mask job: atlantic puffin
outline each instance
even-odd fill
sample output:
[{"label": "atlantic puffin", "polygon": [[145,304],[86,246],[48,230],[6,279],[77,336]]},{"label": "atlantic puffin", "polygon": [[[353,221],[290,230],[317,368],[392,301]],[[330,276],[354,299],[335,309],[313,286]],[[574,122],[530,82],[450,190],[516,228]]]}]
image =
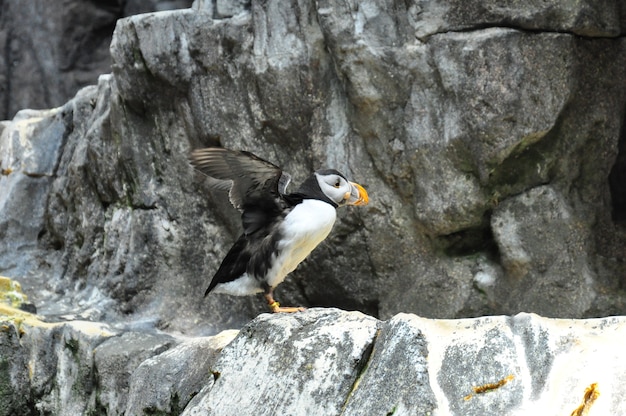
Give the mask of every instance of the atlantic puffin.
[{"label": "atlantic puffin", "polygon": [[198,171],[212,178],[210,185],[214,188],[229,191],[230,203],[241,212],[243,232],[223,260],[205,292],[206,297],[210,292],[244,296],[263,292],[271,312],[295,312],[305,310],[300,307],[283,307],[274,299],[273,290],[328,236],[336,219],[336,208],[347,205],[366,205],[369,200],[366,190],[359,184],[348,181],[344,175],[333,169],[316,170],[306,179],[295,193],[285,193],[291,177],[277,166],[246,151],[229,150],[224,148],[213,147],[194,150],[189,157],[192,166]]}]

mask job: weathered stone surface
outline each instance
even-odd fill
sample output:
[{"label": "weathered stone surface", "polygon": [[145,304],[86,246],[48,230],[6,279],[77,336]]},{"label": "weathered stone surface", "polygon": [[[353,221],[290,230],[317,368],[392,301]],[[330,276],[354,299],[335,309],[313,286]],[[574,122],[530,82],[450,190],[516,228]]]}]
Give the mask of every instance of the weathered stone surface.
[{"label": "weathered stone surface", "polygon": [[97,396],[97,401],[99,408],[103,409],[106,414],[123,414],[130,399],[129,393],[131,389],[131,377],[142,363],[153,357],[161,355],[176,343],[169,335],[156,335],[138,332],[126,332],[106,340],[96,347],[93,352],[94,372],[98,381],[99,389]]},{"label": "weathered stone surface", "polygon": [[550,319],[528,314],[455,320],[433,320],[402,313],[385,322],[362,314],[331,309],[313,309],[293,315],[261,315],[238,332],[232,331],[208,338],[177,339],[167,335],[115,330],[105,325],[86,322],[44,323],[27,313],[0,304],[0,415],[57,414],[124,414],[129,415],[174,414],[246,415],[373,414],[525,415],[535,411],[569,415],[583,403],[586,390],[592,388],[597,396],[587,404],[589,414],[623,414],[626,410],[624,403],[626,367],[622,360],[626,321],[622,316],[582,320]]},{"label": "weathered stone surface", "polygon": [[48,108],[60,106],[73,96],[79,88],[95,83],[100,74],[110,72],[110,57],[108,50],[116,20],[134,14],[169,9],[190,7],[192,0],[136,0],[105,2],[98,1],[64,0],[61,4],[40,0],[21,1],[17,0],[6,0],[0,6],[0,66],[0,119],[12,118],[22,108]]},{"label": "weathered stone surface", "polygon": [[445,2],[418,0],[409,7],[410,15],[415,22],[417,38],[423,38],[436,33],[474,29],[482,26],[492,26],[513,27],[531,30],[551,32],[571,32],[582,36],[601,37],[615,37],[624,32],[624,7],[618,1],[587,1],[550,3],[534,0],[522,3],[515,1],[457,1]]},{"label": "weathered stone surface", "polygon": [[235,335],[233,331],[213,337],[184,340],[176,339],[169,335],[115,329],[103,324],[81,321],[54,323],[42,322],[34,315],[0,304],[0,414],[9,416],[39,414],[71,415],[100,414],[120,415],[125,414],[149,415],[159,411],[165,414],[179,414],[189,401],[212,377],[210,370],[218,353]]},{"label": "weathered stone surface", "polygon": [[[357,381],[342,411],[341,415],[386,414],[428,414],[434,412],[437,406],[434,393],[429,382],[428,361],[428,342],[418,325],[412,325],[414,317],[397,316],[383,324],[375,339],[371,354]],[[374,390],[377,396],[373,400]]]},{"label": "weathered stone surface", "polygon": [[[19,279],[43,314],[116,322],[123,316],[187,334],[206,334],[241,326],[264,309],[257,298],[202,297],[203,290],[239,231],[238,213],[191,171],[185,157],[191,148],[215,144],[249,150],[286,168],[298,183],[314,167],[335,167],[364,183],[373,196],[367,209],[343,211],[331,237],[278,289],[277,297],[284,303],[356,309],[386,319],[402,311],[443,318],[536,311],[548,316],[577,317],[624,313],[623,277],[626,267],[621,259],[626,241],[620,198],[626,188],[620,182],[626,86],[624,7],[620,2],[580,2],[570,5],[466,3],[434,2],[394,3],[269,0],[237,3],[227,12],[223,2],[197,2],[194,9],[133,16],[118,23],[111,46],[113,74],[100,77],[98,85],[81,90],[72,101],[53,110],[23,112],[1,126],[0,143],[0,272]],[[540,245],[532,230],[551,234]]]},{"label": "weathered stone surface", "polygon": [[548,186],[534,188],[499,205],[492,216],[492,227],[507,278],[506,288],[500,286],[498,293],[500,302],[512,311],[526,308],[550,316],[555,309],[566,308],[572,310],[578,309],[577,316],[582,316],[589,307],[594,298],[594,273],[589,267],[589,261],[586,256],[585,245],[588,241],[582,219],[577,218],[563,197]]},{"label": "weathered stone surface", "polygon": [[0,415],[21,415],[43,413],[52,413],[62,415],[70,415],[83,414],[93,407],[91,395],[96,389],[93,377],[94,366],[92,358],[93,348],[113,334],[105,325],[87,322],[71,322],[63,324],[46,324],[25,313],[21,313],[0,306],[0,326],[0,361],[2,365],[0,380],[0,390],[5,399],[0,406]]},{"label": "weathered stone surface", "polygon": [[[191,401],[183,414],[248,414],[267,415],[280,414],[359,414],[424,415],[428,414],[477,415],[493,414],[522,415],[534,412],[547,412],[551,414],[571,414],[583,401],[585,390],[593,384],[599,397],[588,405],[591,414],[622,414],[626,408],[621,398],[625,391],[622,382],[626,369],[620,359],[626,321],[622,317],[585,320],[558,320],[542,318],[532,314],[520,314],[513,317],[489,317],[459,320],[432,320],[401,313],[388,321],[378,323],[363,315],[332,310],[315,309],[295,316],[261,316],[243,329],[235,340],[224,349],[215,366],[217,380]],[[344,378],[333,380],[332,375],[344,374]],[[356,344],[363,355],[354,354]],[[357,371],[345,371],[356,366]]]},{"label": "weathered stone surface", "polygon": [[202,337],[189,340],[159,355],[144,361],[133,373],[131,380],[127,409],[119,414],[132,415],[141,415],[161,412],[165,414],[180,414],[190,400],[204,388],[211,386],[216,374],[214,368],[219,353],[237,334],[237,330],[230,330],[211,337]]},{"label": "weathered stone surface", "polygon": [[339,414],[360,372],[366,364],[377,328],[377,321],[358,312],[345,313],[319,309],[300,314],[284,315],[279,318],[271,315],[262,315],[241,330],[240,335],[224,349],[214,367],[216,379],[212,388],[193,399],[183,415],[212,415],[251,414],[255,413],[300,415],[321,414]]}]

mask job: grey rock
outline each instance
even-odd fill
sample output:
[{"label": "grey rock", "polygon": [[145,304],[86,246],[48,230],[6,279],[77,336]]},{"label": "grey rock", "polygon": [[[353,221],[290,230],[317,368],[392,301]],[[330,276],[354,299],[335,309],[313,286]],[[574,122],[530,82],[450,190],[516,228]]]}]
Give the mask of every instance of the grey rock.
[{"label": "grey rock", "polygon": [[[362,414],[425,415],[430,414],[475,415],[493,414],[518,415],[547,411],[551,414],[570,414],[584,403],[585,390],[592,388],[600,396],[588,403],[587,411],[609,414],[620,414],[624,411],[622,379],[626,370],[619,360],[625,321],[622,317],[582,320],[545,319],[532,314],[457,320],[433,320],[402,313],[385,322],[376,323],[366,316],[329,309],[308,311],[295,316],[272,316],[262,315],[242,330],[237,338],[224,349],[216,365],[220,376],[189,403],[182,414],[231,414],[236,408],[239,414]],[[354,365],[355,345],[363,354],[356,373],[345,370]],[[345,374],[341,382],[332,382],[332,375]],[[319,389],[309,388],[313,380]],[[345,383],[353,383],[346,392]],[[318,395],[322,390],[325,394],[322,400]]]},{"label": "grey rock", "polygon": [[160,411],[166,414],[179,414],[193,396],[202,389],[213,376],[210,371],[218,353],[236,335],[233,331],[209,338],[178,339],[166,334],[140,332],[130,329],[114,329],[104,324],[81,321],[53,323],[42,322],[34,316],[0,304],[0,401],[0,415],[54,414],[61,415],[94,414],[120,415],[125,414],[153,414]]},{"label": "grey rock", "polygon": [[76,0],[65,0],[61,6],[42,0],[23,1],[10,0],[2,2],[0,14],[0,48],[3,52],[0,61],[0,119],[12,118],[16,112],[24,108],[48,108],[62,105],[81,88],[95,83],[100,74],[110,72],[110,57],[108,49],[117,19],[134,14],[177,8],[185,8],[191,6],[192,0],[132,0],[121,2],[87,2]]},{"label": "grey rock", "polygon": [[20,334],[18,329],[14,326],[5,325],[3,318],[2,326],[0,334],[0,415],[5,416],[17,414],[28,414],[26,409],[34,410],[35,403],[30,394],[28,382],[29,378],[27,372],[23,370],[28,367],[28,356],[21,351],[20,344]]},{"label": "grey rock", "polygon": [[[540,141],[553,129],[572,93],[571,79],[575,56],[571,36],[556,34],[539,34],[531,36],[516,30],[495,28],[473,33],[451,33],[434,37],[432,42],[435,61],[444,95],[449,97],[447,101],[455,111],[442,113],[443,135],[447,140],[458,143],[457,152],[465,151],[470,154],[481,183],[487,183],[493,170],[513,155]],[[549,56],[553,59],[546,63],[536,57],[542,55]],[[536,111],[533,117],[525,110],[532,106]],[[517,68],[513,74],[502,76],[513,68]],[[540,180],[544,180],[545,173],[540,172]],[[520,184],[532,187],[532,183]]]},{"label": "grey rock", "polygon": [[580,320],[543,318],[533,314],[438,321],[401,313],[384,322],[362,314],[334,309],[312,309],[298,314],[260,315],[239,331],[231,331],[211,337],[177,338],[168,335],[115,329],[102,324],[88,322],[44,323],[27,313],[0,305],[0,415],[53,414],[125,414],[129,415],[170,414],[240,414],[244,415],[303,414],[421,414],[482,415],[489,413],[516,415],[547,411],[551,414],[572,414],[577,408],[601,414],[624,414],[626,364],[621,360],[626,323],[624,316]]},{"label": "grey rock", "polygon": [[[22,380],[27,384],[15,386],[16,390],[22,390],[31,401],[29,408],[34,408],[40,413],[52,413],[62,415],[84,414],[94,406],[92,396],[96,390],[96,384],[93,377],[94,368],[93,357],[93,349],[107,338],[114,334],[109,328],[101,324],[77,321],[59,325],[25,325],[21,327],[9,323],[10,331],[23,332],[16,355],[24,357],[26,365],[13,368],[17,380]],[[28,414],[21,409],[10,409],[8,414]],[[13,381],[13,375],[9,378]]]},{"label": "grey rock", "polygon": [[[402,311],[443,318],[536,311],[552,316],[582,317],[624,312],[620,278],[626,268],[620,258],[626,238],[619,217],[620,173],[619,145],[624,116],[626,74],[624,38],[615,35],[616,20],[603,11],[622,7],[616,2],[549,7],[511,4],[496,10],[493,5],[468,4],[466,14],[445,14],[443,23],[431,17],[443,3],[394,4],[268,1],[244,3],[232,17],[216,17],[217,2],[197,2],[193,9],[137,15],[119,21],[111,44],[112,72],[62,106],[46,113],[25,113],[3,125],[0,146],[13,152],[2,158],[0,225],[7,236],[0,247],[0,272],[19,278],[43,314],[114,322],[124,317],[152,322],[160,329],[203,335],[243,325],[264,309],[258,298],[200,296],[240,229],[238,213],[192,172],[185,158],[191,148],[213,145],[249,150],[286,168],[298,183],[315,167],[336,167],[367,186],[373,198],[368,208],[343,211],[331,236],[276,292],[283,304],[343,307],[387,319]],[[514,221],[518,230],[537,230],[536,220],[555,231],[553,257],[547,257],[528,246],[532,238],[514,248],[504,226]],[[541,213],[520,209],[520,195],[533,195],[547,188],[553,197],[534,201]],[[576,246],[561,259],[575,277],[565,284],[565,273],[550,263],[562,248]],[[422,22],[439,25],[423,37],[415,35]],[[564,222],[550,213],[553,208],[567,211],[573,220]],[[21,145],[12,139],[24,123],[32,127],[20,137]],[[531,270],[519,284],[515,264]],[[573,298],[569,301],[560,296],[563,283]],[[481,20],[481,6],[493,11]],[[28,155],[29,146],[42,149]]]},{"label": "grey rock", "polygon": [[575,315],[582,316],[589,307],[594,298],[594,272],[590,269],[585,247],[589,240],[586,232],[580,225],[584,221],[576,217],[561,195],[548,186],[534,188],[527,192],[504,202],[496,209],[492,218],[492,226],[506,274],[506,290],[502,286],[499,299],[512,310],[527,308],[547,316],[558,316],[557,310],[565,308],[578,311]]},{"label": "grey rock", "polygon": [[213,386],[192,400],[183,415],[281,414],[299,415],[322,414],[340,414],[343,406],[371,352],[371,343],[377,331],[377,320],[357,312],[316,309],[305,313],[278,316],[264,314],[242,329],[238,337],[224,349],[214,367],[217,377]]},{"label": "grey rock", "polygon": [[4,122],[0,140],[0,164],[4,172],[0,179],[0,211],[4,212],[0,219],[0,227],[3,237],[0,243],[0,267],[4,272],[19,276],[32,266],[32,257],[28,255],[19,255],[18,252],[36,252],[38,237],[45,225],[45,209],[42,203],[50,194],[50,184],[54,175],[65,140],[66,122],[61,111],[57,109],[40,111],[26,110],[19,112],[11,122]]},{"label": "grey rock", "polygon": [[188,340],[162,354],[146,360],[133,372],[128,397],[128,407],[119,414],[132,415],[140,415],[159,412],[166,414],[180,414],[194,396],[199,393],[202,388],[210,387],[217,374],[213,367],[221,350],[237,335],[237,331],[230,330],[211,337],[201,337]]},{"label": "grey rock", "polygon": [[[429,382],[429,378],[427,358],[429,354],[425,335],[405,316],[396,316],[383,325],[374,341],[372,353],[342,411],[342,415],[383,414],[426,414],[433,413],[437,407],[434,393]],[[376,390],[376,399],[371,396]]]},{"label": "grey rock", "polygon": [[218,19],[221,18],[227,18],[232,17],[240,13],[244,12],[250,8],[250,0],[238,0],[234,1],[222,0],[215,0],[215,11],[214,18]]},{"label": "grey rock", "polygon": [[522,3],[514,1],[472,1],[468,2],[458,1],[449,2],[417,1],[408,8],[416,29],[415,35],[420,39],[436,33],[473,29],[481,26],[478,22],[486,26],[514,27],[547,32],[570,32],[581,36],[600,37],[615,37],[624,31],[623,18],[623,5],[616,1],[582,1],[571,3],[548,3],[534,0]]},{"label": "grey rock", "polygon": [[98,406],[107,414],[124,414],[128,403],[132,400],[130,393],[131,389],[131,378],[137,371],[139,366],[154,357],[163,354],[175,345],[176,341],[169,336],[137,332],[124,332],[118,336],[109,338],[96,347],[93,352],[94,360],[94,372],[99,386],[97,398]]}]

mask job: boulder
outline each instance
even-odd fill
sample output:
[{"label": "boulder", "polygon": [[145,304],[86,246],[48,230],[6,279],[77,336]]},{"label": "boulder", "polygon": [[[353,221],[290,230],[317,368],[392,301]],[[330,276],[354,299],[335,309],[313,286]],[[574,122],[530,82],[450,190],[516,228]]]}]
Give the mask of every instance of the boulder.
[{"label": "boulder", "polygon": [[479,22],[486,26],[514,27],[529,30],[552,32],[566,32],[589,37],[616,37],[624,33],[624,6],[618,2],[610,1],[581,1],[574,3],[553,4],[535,0],[521,4],[514,1],[475,1],[465,2],[461,1],[439,2],[420,0],[410,6],[411,16],[417,24],[416,36],[422,38],[444,31],[472,30],[480,27]]},{"label": "boulder", "polygon": [[369,414],[413,415],[417,414],[482,415],[486,414],[521,415],[537,412],[556,414],[620,414],[626,411],[622,398],[625,391],[622,381],[626,373],[626,366],[619,364],[625,327],[623,317],[582,320],[549,319],[524,313],[510,317],[500,316],[455,320],[434,320],[401,313],[384,322],[374,321],[360,313],[317,309],[292,316],[276,316],[262,315],[241,330],[237,338],[223,350],[215,365],[217,372],[215,382],[193,399],[182,414],[189,415],[271,414],[309,415],[316,414],[364,415]]},{"label": "boulder", "polygon": [[[594,272],[590,269],[585,246],[589,241],[585,228],[580,225],[584,221],[576,217],[560,195],[550,186],[541,186],[509,199],[498,206],[493,215],[491,224],[501,257],[506,279],[506,289],[500,286],[498,296],[503,305],[512,310],[526,308],[548,316],[554,315],[554,310],[561,308],[579,309],[577,315],[582,316],[590,307],[595,296],[594,281]],[[534,219],[523,225],[519,218]]]},{"label": "boulder", "polygon": [[166,414],[180,414],[190,401],[203,389],[210,388],[216,377],[215,363],[220,352],[237,334],[237,330],[230,330],[211,337],[199,337],[188,340],[165,352],[142,362],[132,374],[126,409],[121,409],[118,414],[133,415],[153,414],[159,412]]},{"label": "boulder", "polygon": [[581,320],[543,318],[534,314],[450,320],[425,319],[411,314],[399,314],[384,322],[361,313],[318,308],[295,314],[261,315],[240,329],[209,337],[183,338],[135,328],[118,328],[82,321],[47,323],[30,314],[0,305],[0,415],[54,414],[153,415],[219,415],[332,414],[351,415],[374,414],[413,415],[417,414],[482,415],[486,414],[521,415],[538,412],[553,414],[623,414],[626,410],[624,403],[626,367],[621,360],[626,323],[622,316]]},{"label": "boulder", "polygon": [[157,413],[178,415],[187,404],[212,378],[210,370],[217,354],[236,335],[232,331],[208,338],[182,339],[150,330],[134,328],[114,328],[105,324],[84,321],[44,322],[39,317],[0,303],[0,415],[7,416],[39,414],[73,415],[92,414],[132,414],[145,415]]},{"label": "boulder", "polygon": [[114,335],[105,324],[78,321],[55,324],[43,322],[34,315],[0,304],[0,398],[0,415],[22,415],[44,413],[53,413],[63,415],[83,414],[89,406],[90,395],[95,392],[92,355],[94,347],[105,339]]}]

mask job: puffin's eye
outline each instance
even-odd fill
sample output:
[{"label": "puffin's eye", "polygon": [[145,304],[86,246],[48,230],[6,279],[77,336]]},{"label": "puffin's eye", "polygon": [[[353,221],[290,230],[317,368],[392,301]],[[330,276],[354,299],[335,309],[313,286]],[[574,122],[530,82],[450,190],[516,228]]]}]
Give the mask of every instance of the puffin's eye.
[{"label": "puffin's eye", "polygon": [[339,180],[336,180],[335,184],[333,185],[335,188],[339,188],[341,184]]}]

